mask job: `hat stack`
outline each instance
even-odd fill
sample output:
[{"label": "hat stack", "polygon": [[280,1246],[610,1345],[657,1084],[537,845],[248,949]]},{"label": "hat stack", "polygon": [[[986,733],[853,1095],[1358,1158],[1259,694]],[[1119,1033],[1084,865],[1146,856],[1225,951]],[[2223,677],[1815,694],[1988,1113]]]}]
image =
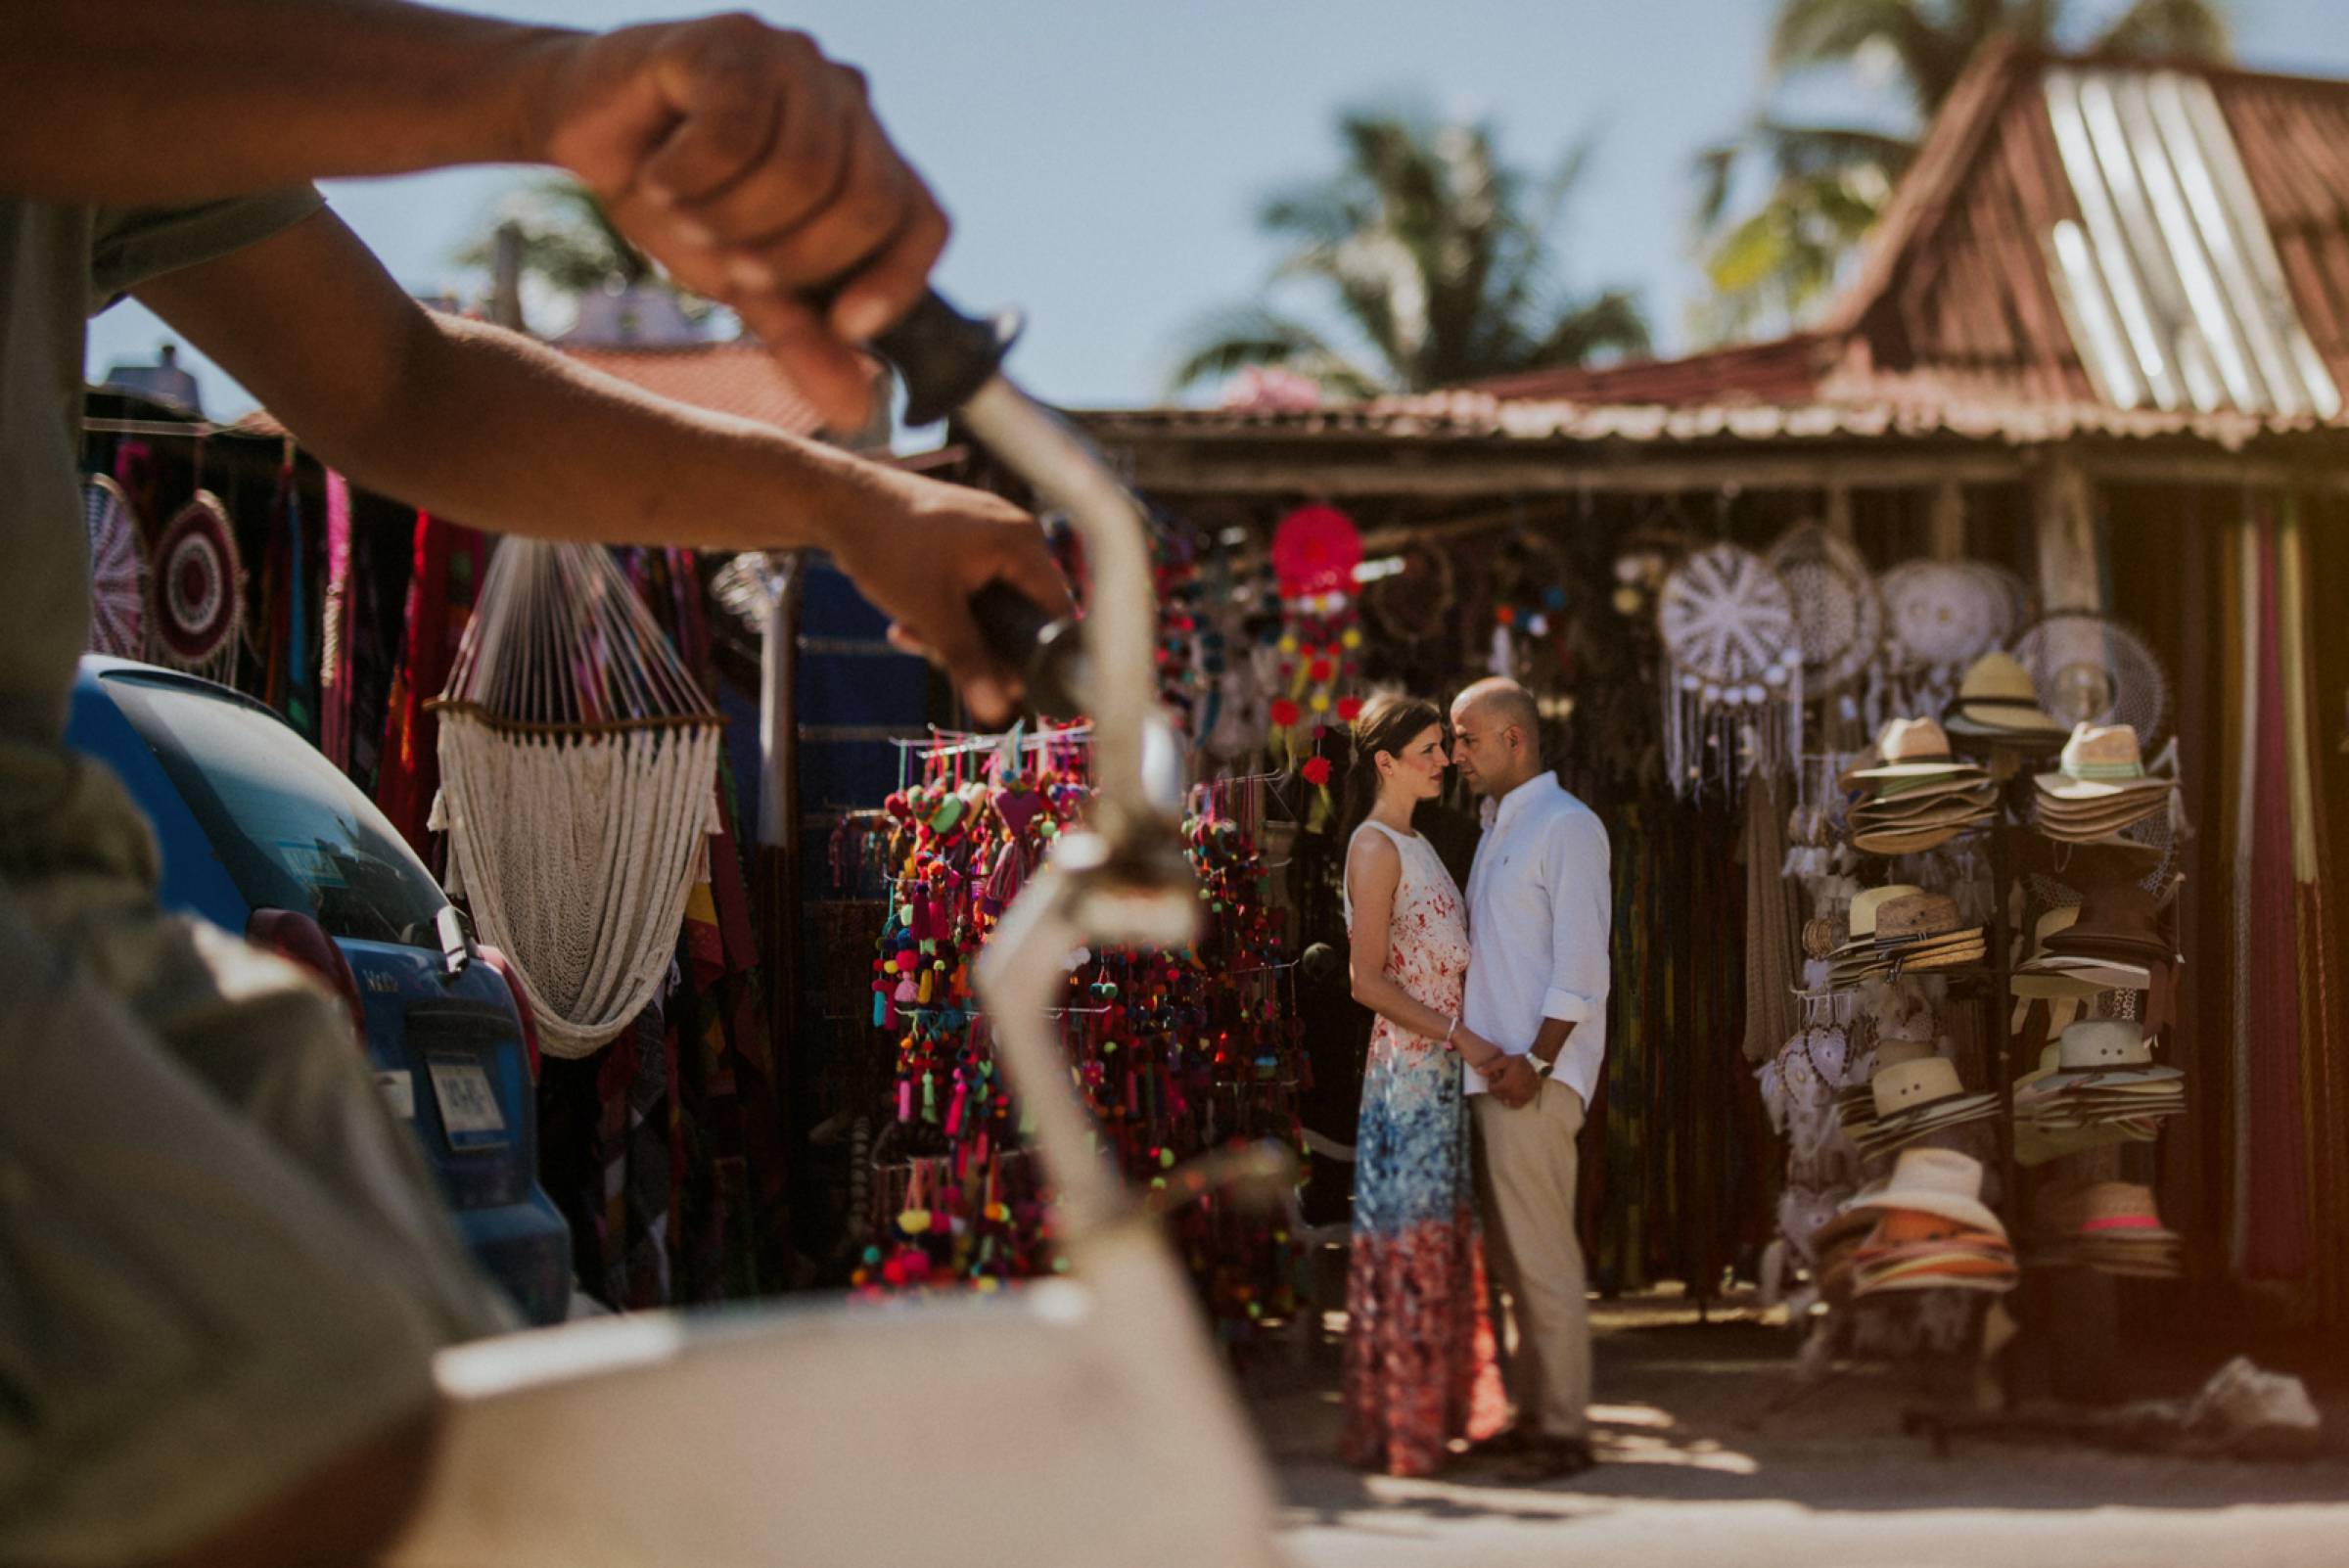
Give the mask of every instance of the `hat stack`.
[{"label": "hat stack", "polygon": [[2053,749],[2067,733],[2066,726],[2044,711],[2029,673],[2017,660],[2004,652],[1993,652],[1978,660],[1965,673],[1956,700],[1944,716],[1945,729],[1951,734],[2033,749]]},{"label": "hat stack", "polygon": [[2043,1077],[2034,1075],[2016,1085],[2013,1111],[2018,1124],[2028,1122],[2045,1131],[2058,1133],[2110,1124],[2140,1124],[2184,1113],[2183,1071],[2154,1064],[2141,1025],[2134,1020],[2097,1018],[2074,1023],[2059,1038],[2056,1070]]},{"label": "hat stack", "polygon": [[1842,784],[1863,794],[1846,813],[1854,847],[1865,853],[1891,855],[1915,853],[1937,847],[1965,830],[1989,822],[1994,816],[1997,785],[1980,765],[1956,759],[1942,725],[1931,717],[1889,721],[1877,741],[1875,765],[1853,769],[1842,776]]},{"label": "hat stack", "polygon": [[1966,1092],[1954,1062],[1937,1054],[1878,1067],[1870,1081],[1869,1118],[1856,1128],[1847,1123],[1844,1130],[1864,1158],[1878,1156],[1927,1135],[1994,1117],[1999,1103],[1996,1094]]},{"label": "hat stack", "polygon": [[1925,970],[1950,968],[1982,962],[1987,952],[1983,927],[1963,925],[1954,899],[1900,884],[1876,892],[1893,895],[1876,900],[1868,909],[1868,930],[1864,937],[1858,928],[1865,892],[1854,899],[1854,937],[1830,954],[1827,984],[1829,991],[1848,990],[1865,980]]},{"label": "hat stack", "polygon": [[2176,1278],[2182,1271],[2182,1237],[2162,1225],[2149,1187],[2118,1181],[2102,1181],[2072,1189],[2049,1191],[2037,1205],[2031,1254],[2034,1264],[2083,1267],[2104,1273],[2143,1278]]},{"label": "hat stack", "polygon": [[1874,1123],[1876,1113],[1872,1076],[1894,1066],[1927,1059],[1938,1054],[1932,1041],[1900,1039],[1881,1039],[1875,1050],[1870,1082],[1844,1088],[1837,1093],[1836,1106],[1840,1125],[1847,1135],[1856,1139]]},{"label": "hat stack", "polygon": [[2039,826],[2049,837],[2070,843],[2089,843],[2107,839],[2167,809],[2178,786],[2172,779],[2146,777],[2135,729],[2127,725],[2096,726],[2084,723],[2075,729],[2060,753],[2057,771],[2035,776]]},{"label": "hat stack", "polygon": [[[2059,1130],[2046,1129],[2039,1121],[2018,1111],[2013,1126],[2013,1152],[2019,1164],[2036,1167],[2061,1157],[2121,1143],[2153,1141],[2159,1132],[2158,1119],[2151,1117],[2125,1117]],[[2036,1085],[2061,1070],[2059,1041],[2050,1041],[2043,1049],[2037,1069],[2016,1079],[2013,1088],[2017,1102],[2022,1102]]]},{"label": "hat stack", "polygon": [[2014,1256],[2004,1225],[1980,1198],[1982,1165],[1966,1155],[1944,1149],[1905,1149],[1884,1188],[1852,1201],[1851,1213],[1874,1215],[1874,1226],[1849,1255],[1853,1296],[1900,1290],[1950,1288],[2001,1292],[2012,1289],[2018,1277]]},{"label": "hat stack", "polygon": [[2033,998],[2081,998],[2115,990],[2144,991],[2152,988],[2154,957],[2131,947],[2124,956],[2102,955],[2095,949],[2108,945],[2094,924],[2089,933],[2071,943],[2085,943],[2088,950],[2067,951],[2054,944],[2080,921],[2082,909],[2064,905],[2046,911],[2035,928],[2033,954],[2014,969],[2010,989],[2017,995]]},{"label": "hat stack", "polygon": [[2175,943],[2164,933],[2153,895],[2135,883],[2097,883],[2084,890],[2082,905],[2072,920],[2050,931],[2042,944],[2046,957],[2060,959],[2092,959],[2149,973],[2175,965],[2178,955]]}]

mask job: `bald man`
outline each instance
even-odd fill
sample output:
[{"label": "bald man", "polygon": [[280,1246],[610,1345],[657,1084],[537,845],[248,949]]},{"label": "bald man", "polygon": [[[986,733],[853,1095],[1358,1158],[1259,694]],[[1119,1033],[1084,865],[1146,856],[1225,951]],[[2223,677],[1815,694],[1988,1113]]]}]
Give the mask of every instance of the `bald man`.
[{"label": "bald man", "polygon": [[1507,1293],[1516,1333],[1504,1366],[1517,1420],[1500,1447],[1516,1453],[1512,1473],[1520,1480],[1549,1480],[1577,1473],[1592,1464],[1588,1425],[1590,1372],[1586,1272],[1576,1228],[1577,1142],[1603,1063],[1612,904],[1608,835],[1592,810],[1561,787],[1542,760],[1538,709],[1522,686],[1498,677],[1469,685],[1452,704],[1453,759],[1466,785],[1495,805],[1466,885],[1472,953],[1461,1022],[1511,1056],[1491,1080],[1463,1066],[1476,1132],[1476,1174],[1495,1283]]}]

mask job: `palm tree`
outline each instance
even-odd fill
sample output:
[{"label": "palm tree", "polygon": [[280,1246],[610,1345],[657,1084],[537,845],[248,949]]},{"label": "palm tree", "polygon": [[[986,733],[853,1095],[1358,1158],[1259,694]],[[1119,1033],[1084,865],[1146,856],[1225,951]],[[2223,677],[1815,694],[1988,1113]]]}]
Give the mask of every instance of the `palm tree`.
[{"label": "palm tree", "polygon": [[1337,174],[1269,197],[1259,209],[1259,226],[1294,246],[1273,271],[1274,285],[1302,280],[1325,293],[1354,341],[1342,344],[1266,301],[1227,309],[1201,322],[1173,381],[1177,389],[1255,365],[1285,367],[1344,396],[1429,390],[1503,374],[1583,362],[1605,349],[1641,350],[1649,344],[1645,319],[1628,291],[1576,296],[1559,286],[1550,240],[1590,152],[1589,138],[1574,146],[1549,175],[1537,181],[1500,161],[1490,125],[1444,122],[1420,110],[1347,111],[1338,124],[1346,161]]},{"label": "palm tree", "polygon": [[[699,320],[712,308],[710,302],[674,288],[655,263],[618,229],[594,193],[568,176],[538,179],[510,194],[499,206],[496,228],[512,222],[522,231],[521,269],[525,277],[535,281],[550,295],[571,300],[597,291],[656,287],[674,294],[689,319]],[[493,230],[468,243],[452,257],[458,265],[487,270],[493,267],[497,241]]]},{"label": "palm tree", "polygon": [[[1781,0],[1769,46],[1773,88],[1809,70],[1875,61],[1889,64],[1902,91],[1906,130],[1788,123],[1765,114],[1744,135],[1700,154],[1697,227],[1715,296],[1700,313],[1699,332],[1717,339],[1741,335],[1767,324],[1791,327],[1827,297],[1844,262],[1875,220],[1918,148],[1923,130],[1979,52],[2003,35],[2044,49],[2077,36],[2078,6],[2063,0]],[[2230,53],[2225,0],[2133,0],[2086,41],[2095,54],[2224,59]],[[1728,211],[1741,172],[1757,162],[1768,173],[1769,196],[1741,217]]]}]

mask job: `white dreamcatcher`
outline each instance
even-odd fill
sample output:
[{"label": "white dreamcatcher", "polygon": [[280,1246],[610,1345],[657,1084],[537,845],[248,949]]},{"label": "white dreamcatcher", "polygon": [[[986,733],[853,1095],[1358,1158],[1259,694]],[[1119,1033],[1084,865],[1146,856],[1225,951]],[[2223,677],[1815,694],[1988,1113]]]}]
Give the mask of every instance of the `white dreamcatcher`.
[{"label": "white dreamcatcher", "polygon": [[2150,748],[2165,732],[2170,711],[2170,684],[2158,659],[2139,635],[2118,622],[2095,614],[2064,612],[2044,617],[2017,639],[2011,652],[2031,676],[2048,714],[2066,724],[2128,725],[2136,731],[2142,746]]},{"label": "white dreamcatcher", "polygon": [[91,606],[90,649],[94,652],[137,659],[145,653],[146,616],[149,588],[148,567],[130,504],[116,482],[104,476],[90,476],[84,484],[85,518],[90,553],[89,582]]},{"label": "white dreamcatcher", "polygon": [[1888,689],[1877,694],[1885,712],[1871,712],[1868,717],[1941,713],[1954,699],[1964,670],[2011,634],[2016,612],[2013,599],[1998,574],[1969,563],[1914,560],[1896,566],[1879,580],[1886,618],[1885,670]]},{"label": "white dreamcatcher", "polygon": [[1754,771],[1784,774],[1802,747],[1803,655],[1788,590],[1761,557],[1732,544],[1718,543],[1693,552],[1667,576],[1658,601],[1658,629],[1671,666],[1665,692],[1665,761],[1676,795],[1699,795],[1709,781],[1733,794]]}]

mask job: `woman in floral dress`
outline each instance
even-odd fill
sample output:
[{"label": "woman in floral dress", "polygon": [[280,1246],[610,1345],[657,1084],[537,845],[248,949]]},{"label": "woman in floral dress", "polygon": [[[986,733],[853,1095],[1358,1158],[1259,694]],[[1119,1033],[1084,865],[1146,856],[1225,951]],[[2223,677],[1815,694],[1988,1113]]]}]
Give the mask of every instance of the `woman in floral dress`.
[{"label": "woman in floral dress", "polygon": [[1427,1475],[1444,1465],[1452,1439],[1482,1440],[1505,1425],[1505,1401],[1496,1362],[1471,1176],[1468,1112],[1459,1065],[1497,1065],[1501,1053],[1458,1022],[1469,951],[1463,898],[1430,843],[1410,827],[1414,806],[1441,793],[1446,761],[1442,714],[1425,700],[1385,694],[1369,701],[1353,726],[1356,797],[1368,810],[1349,844],[1345,883],[1353,995],[1375,1012],[1356,1149],[1341,1454],[1350,1463],[1398,1475]]}]

